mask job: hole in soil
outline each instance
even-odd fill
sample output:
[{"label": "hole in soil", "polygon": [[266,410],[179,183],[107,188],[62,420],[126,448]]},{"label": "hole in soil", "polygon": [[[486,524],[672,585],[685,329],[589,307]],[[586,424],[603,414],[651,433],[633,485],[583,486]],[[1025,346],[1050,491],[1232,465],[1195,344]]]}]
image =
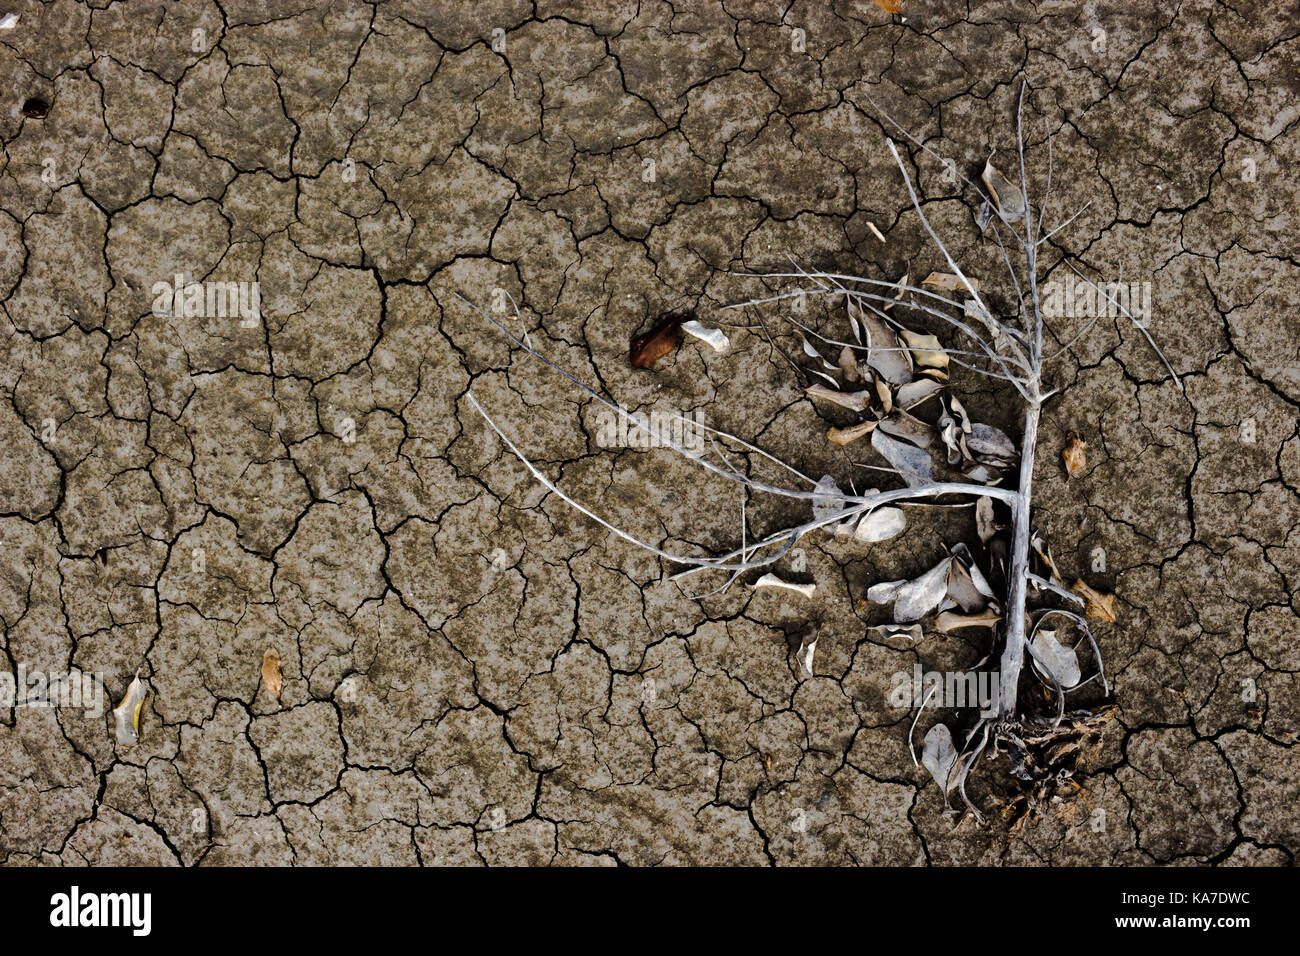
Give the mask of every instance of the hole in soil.
[{"label": "hole in soil", "polygon": [[41,98],[37,97],[30,97],[23,102],[22,110],[22,114],[27,117],[40,119],[45,117],[48,113],[49,109],[49,104]]}]

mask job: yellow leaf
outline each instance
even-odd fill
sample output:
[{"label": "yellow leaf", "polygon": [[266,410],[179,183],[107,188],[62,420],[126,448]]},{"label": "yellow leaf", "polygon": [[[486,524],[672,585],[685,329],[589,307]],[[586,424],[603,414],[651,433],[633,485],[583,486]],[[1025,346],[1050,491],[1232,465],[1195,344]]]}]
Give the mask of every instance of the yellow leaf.
[{"label": "yellow leaf", "polygon": [[140,680],[137,672],[124,697],[112,712],[115,720],[117,744],[128,746],[138,741],[140,715],[144,698],[148,694],[145,686]]}]

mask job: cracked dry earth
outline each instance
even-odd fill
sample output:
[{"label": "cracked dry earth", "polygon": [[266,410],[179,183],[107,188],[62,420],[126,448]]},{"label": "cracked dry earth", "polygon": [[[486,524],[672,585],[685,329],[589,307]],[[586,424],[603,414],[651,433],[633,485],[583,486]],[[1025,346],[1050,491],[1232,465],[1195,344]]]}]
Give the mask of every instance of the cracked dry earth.
[{"label": "cracked dry earth", "polygon": [[[53,2],[6,3],[21,19],[0,35],[0,298],[3,308],[0,606],[6,667],[101,674],[114,706],[137,670],[148,688],[135,745],[116,745],[110,716],[42,706],[0,709],[0,859],[9,864],[1291,863],[1300,841],[1300,648],[1295,593],[1300,574],[1296,220],[1300,29],[1286,4],[907,4],[905,23],[869,3],[517,2]],[[766,288],[736,273],[802,264],[894,279],[944,267],[910,207],[869,96],[967,174],[1015,142],[1011,116],[1023,74],[1031,164],[1040,182],[1050,133],[1056,172],[1048,223],[1091,203],[1052,243],[1048,271],[1069,251],[1094,275],[1152,283],[1152,330],[1187,387],[1185,397],[1134,329],[1104,319],[1053,367],[1036,480],[1036,518],[1065,574],[1117,594],[1118,623],[1097,628],[1119,709],[1096,755],[1063,796],[1017,827],[945,822],[938,788],[908,755],[909,712],[885,700],[895,671],[973,667],[984,651],[974,639],[872,640],[883,611],[861,600],[872,582],[918,573],[972,529],[969,511],[941,511],[889,544],[855,548],[824,536],[804,541],[805,572],[776,571],[819,586],[815,600],[742,586],[694,601],[657,560],[614,538],[536,484],[467,403],[469,389],[551,478],[628,529],[669,547],[732,548],[741,534],[738,493],[665,452],[598,448],[593,405],[456,300],[515,299],[533,343],[631,409],[689,408],[810,472],[868,484],[870,451],[828,449],[824,422],[763,338],[733,329],[731,351],[717,355],[692,338],[648,372],[628,368],[627,339],[669,309],[693,309],[706,324],[740,319],[721,308]],[[971,273],[1005,286],[996,249],[978,240],[972,198],[916,149],[909,151],[928,214]],[[155,315],[151,287],[179,272],[193,280],[259,282],[263,321]],[[974,416],[1017,432],[1013,401],[983,380],[957,373],[953,386]],[[763,535],[802,516],[758,497],[747,502],[748,535]],[[1071,430],[1089,441],[1089,468],[1066,484],[1059,455]],[[813,676],[805,679],[791,652],[810,620],[823,622]],[[971,781],[985,807],[1006,786],[1004,757]],[[268,647],[283,661],[280,700],[260,679]]]}]

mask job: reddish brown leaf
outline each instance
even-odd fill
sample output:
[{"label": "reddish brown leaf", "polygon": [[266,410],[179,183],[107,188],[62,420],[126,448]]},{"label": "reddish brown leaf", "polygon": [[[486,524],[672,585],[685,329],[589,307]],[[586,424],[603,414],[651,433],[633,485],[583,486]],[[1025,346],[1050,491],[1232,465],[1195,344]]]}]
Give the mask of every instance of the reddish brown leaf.
[{"label": "reddish brown leaf", "polygon": [[693,317],[688,313],[675,313],[664,316],[658,325],[649,332],[632,338],[630,342],[630,359],[632,367],[645,369],[651,367],[655,361],[675,350],[680,342],[680,326]]},{"label": "reddish brown leaf", "polygon": [[891,14],[900,14],[903,4],[903,0],[875,0],[876,4],[883,10]]}]

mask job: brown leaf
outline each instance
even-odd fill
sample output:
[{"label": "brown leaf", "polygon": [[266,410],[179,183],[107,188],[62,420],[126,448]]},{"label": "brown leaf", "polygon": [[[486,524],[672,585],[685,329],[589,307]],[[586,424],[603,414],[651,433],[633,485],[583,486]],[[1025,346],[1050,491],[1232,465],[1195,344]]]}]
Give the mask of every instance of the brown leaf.
[{"label": "brown leaf", "polygon": [[279,654],[274,648],[265,650],[262,665],[262,680],[268,692],[278,701],[280,697],[282,686],[282,679]]},{"label": "brown leaf", "polygon": [[1025,215],[1024,197],[1021,188],[1009,182],[998,169],[992,165],[991,158],[987,162],[981,177],[990,194],[991,198],[1006,221],[1010,223],[1020,221]]},{"label": "brown leaf", "polygon": [[1068,436],[1068,443],[1062,454],[1067,472],[1067,481],[1084,470],[1087,466],[1086,453],[1086,444],[1076,432],[1070,432]]},{"label": "brown leaf", "polygon": [[1105,594],[1094,589],[1088,585],[1081,579],[1077,579],[1071,588],[1084,598],[1086,603],[1085,612],[1087,616],[1113,623],[1117,621],[1114,605],[1115,596],[1111,594]]},{"label": "brown leaf", "polygon": [[903,0],[874,0],[881,9],[890,14],[896,15],[900,13],[903,5]]},{"label": "brown leaf", "polygon": [[1001,615],[991,610],[986,610],[971,614],[962,614],[951,611],[945,611],[939,614],[935,621],[935,628],[942,633],[948,633],[953,630],[969,627],[994,627],[1001,619]]},{"label": "brown leaf", "polygon": [[[933,272],[922,281],[922,285],[928,285],[949,292],[967,292],[967,284],[959,276],[949,273]],[[978,292],[981,284],[978,279],[966,276],[971,288]]]},{"label": "brown leaf", "polygon": [[680,342],[680,326],[693,317],[687,313],[673,313],[665,316],[650,332],[634,337],[630,340],[630,359],[632,367],[645,369],[649,368],[659,359],[676,349]]},{"label": "brown leaf", "polygon": [[875,421],[868,421],[848,428],[830,428],[827,433],[828,440],[839,445],[846,445],[870,433],[879,423]]}]

